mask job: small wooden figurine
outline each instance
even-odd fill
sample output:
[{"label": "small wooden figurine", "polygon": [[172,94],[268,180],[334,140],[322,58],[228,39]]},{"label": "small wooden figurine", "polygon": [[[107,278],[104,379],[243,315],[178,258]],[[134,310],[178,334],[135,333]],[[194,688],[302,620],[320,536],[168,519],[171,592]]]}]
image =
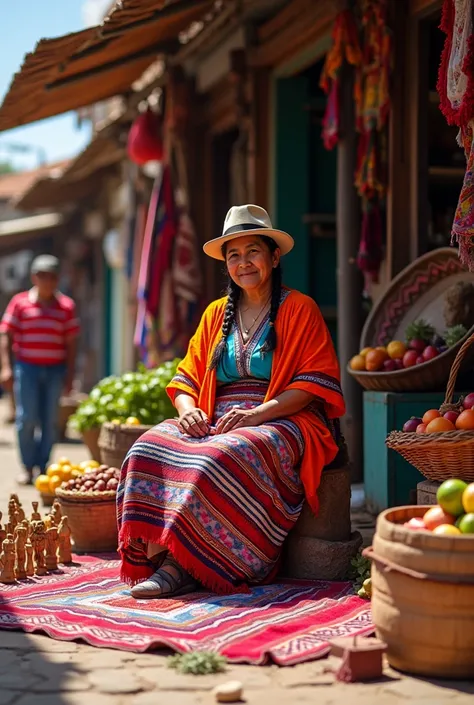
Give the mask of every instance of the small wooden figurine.
[{"label": "small wooden figurine", "polygon": [[58,527],[54,525],[46,530],[46,553],[45,557],[46,565],[46,569],[49,571],[53,571],[57,570],[58,566],[57,556],[58,546],[59,541],[58,538]]},{"label": "small wooden figurine", "polygon": [[26,554],[25,545],[28,537],[26,529],[23,524],[19,524],[16,528],[15,547],[16,560],[15,561],[15,575],[17,580],[23,580],[27,577],[25,564],[26,560]]},{"label": "small wooden figurine", "polygon": [[34,561],[35,575],[42,576],[46,574],[47,572],[45,564],[45,555],[44,555],[46,544],[46,538],[44,522],[40,520],[36,520],[33,524],[33,532],[31,537],[31,541],[34,551]]},{"label": "small wooden figurine", "polygon": [[3,541],[6,537],[7,533],[3,527],[2,522],[1,524],[2,516],[2,512],[0,512],[0,547],[2,546],[3,542]]},{"label": "small wooden figurine", "polygon": [[8,534],[2,545],[2,552],[0,555],[0,582],[6,584],[10,584],[15,582],[15,547],[12,533]]},{"label": "small wooden figurine", "polygon": [[68,517],[63,514],[58,528],[59,538],[59,563],[68,564],[72,563],[71,540],[71,531],[68,522]]},{"label": "small wooden figurine", "polygon": [[35,576],[34,575],[33,547],[30,538],[28,538],[25,544],[26,560],[26,576],[29,577]]},{"label": "small wooden figurine", "polygon": [[42,518],[40,513],[38,511],[38,502],[32,502],[33,512],[32,512],[30,521],[32,522],[37,521],[41,521]]},{"label": "small wooden figurine", "polygon": [[8,505],[8,511],[9,525],[10,523],[12,534],[18,522],[17,508],[17,504],[15,500],[11,498]]},{"label": "small wooden figurine", "polygon": [[56,526],[59,526],[62,516],[62,512],[60,504],[58,500],[54,500],[51,514],[53,519]]},{"label": "small wooden figurine", "polygon": [[21,504],[19,502],[17,505],[17,513],[18,523],[22,523],[25,519],[25,512]]}]

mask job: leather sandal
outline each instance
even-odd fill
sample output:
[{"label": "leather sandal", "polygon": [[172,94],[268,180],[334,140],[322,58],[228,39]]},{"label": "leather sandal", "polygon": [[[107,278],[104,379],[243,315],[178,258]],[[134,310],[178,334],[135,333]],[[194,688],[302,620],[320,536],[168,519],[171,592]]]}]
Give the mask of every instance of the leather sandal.
[{"label": "leather sandal", "polygon": [[[180,565],[172,556],[168,555],[160,566],[150,578],[145,581],[134,586],[131,590],[132,597],[139,599],[150,599],[157,598],[166,599],[190,593],[196,590],[198,584]],[[177,575],[167,569],[169,568],[176,571]]]}]

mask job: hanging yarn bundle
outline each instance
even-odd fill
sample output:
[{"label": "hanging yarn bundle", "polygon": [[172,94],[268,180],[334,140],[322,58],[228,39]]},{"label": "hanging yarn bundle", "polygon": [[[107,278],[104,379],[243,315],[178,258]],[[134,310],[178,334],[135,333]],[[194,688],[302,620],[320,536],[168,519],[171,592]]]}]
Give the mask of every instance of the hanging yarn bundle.
[{"label": "hanging yarn bundle", "polygon": [[468,266],[470,271],[474,271],[474,85],[474,24],[473,20],[474,0],[444,0],[440,29],[446,34],[439,71],[437,87],[440,97],[440,108],[448,123],[459,127],[458,144],[464,148],[467,164],[464,179],[452,228],[452,241],[457,242],[461,261]]}]

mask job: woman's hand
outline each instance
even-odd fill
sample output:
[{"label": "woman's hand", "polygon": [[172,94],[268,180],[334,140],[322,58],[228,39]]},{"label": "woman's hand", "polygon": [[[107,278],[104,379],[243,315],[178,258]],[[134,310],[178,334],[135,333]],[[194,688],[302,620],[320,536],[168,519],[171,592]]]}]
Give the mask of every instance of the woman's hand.
[{"label": "woman's hand", "polygon": [[209,434],[210,427],[207,415],[200,408],[189,408],[183,411],[179,417],[178,422],[179,427],[182,432],[194,438],[201,438]]},{"label": "woman's hand", "polygon": [[215,434],[227,433],[228,432],[240,428],[259,425],[261,421],[259,412],[255,409],[243,409],[235,407],[221,417],[218,421],[215,428]]}]

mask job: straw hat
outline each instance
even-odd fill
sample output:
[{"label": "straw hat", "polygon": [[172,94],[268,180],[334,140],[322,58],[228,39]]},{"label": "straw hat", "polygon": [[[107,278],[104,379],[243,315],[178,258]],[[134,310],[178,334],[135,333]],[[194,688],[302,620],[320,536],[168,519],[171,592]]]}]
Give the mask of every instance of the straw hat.
[{"label": "straw hat", "polygon": [[263,208],[250,204],[232,207],[228,212],[225,220],[222,235],[205,243],[203,247],[205,253],[212,258],[220,260],[225,260],[222,250],[223,244],[238,237],[248,236],[252,234],[264,235],[273,239],[276,243],[281,251],[281,255],[284,255],[291,251],[294,245],[294,240],[290,235],[283,231],[274,229],[268,214]]}]

